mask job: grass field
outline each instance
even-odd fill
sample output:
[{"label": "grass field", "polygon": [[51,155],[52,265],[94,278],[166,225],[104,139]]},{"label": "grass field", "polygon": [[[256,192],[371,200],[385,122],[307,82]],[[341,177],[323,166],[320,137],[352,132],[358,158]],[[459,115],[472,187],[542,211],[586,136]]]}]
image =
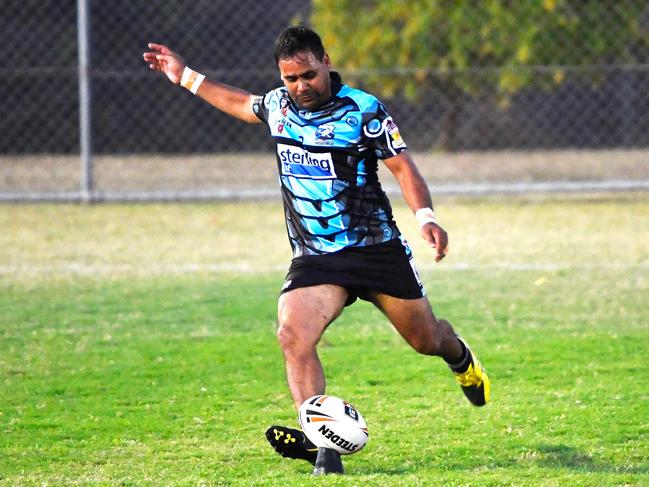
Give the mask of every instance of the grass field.
[{"label": "grass field", "polygon": [[369,422],[370,441],[363,451],[346,459],[347,476],[312,479],[309,464],[281,459],[267,447],[262,431],[273,422],[295,424],[275,332],[276,299],[290,257],[279,203],[178,205],[0,206],[0,485],[451,485],[529,485],[558,486],[649,485],[649,194],[625,194],[612,196],[454,200],[438,201],[438,215],[451,235],[451,254],[438,266],[417,237],[414,221],[402,205],[396,207],[397,220],[415,248],[416,259],[436,313],[450,320],[475,349],[492,376],[492,404],[480,409],[469,406],[440,359],[419,356],[408,348],[379,313],[366,303],[355,303],[327,332],[320,349],[331,393],[353,401]]}]

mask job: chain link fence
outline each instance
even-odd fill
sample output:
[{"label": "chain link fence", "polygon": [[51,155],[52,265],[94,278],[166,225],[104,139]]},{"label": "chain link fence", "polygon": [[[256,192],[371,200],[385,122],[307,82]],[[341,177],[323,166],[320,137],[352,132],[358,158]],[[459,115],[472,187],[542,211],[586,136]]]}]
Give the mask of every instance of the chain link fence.
[{"label": "chain link fence", "polygon": [[[576,19],[593,27],[555,44],[563,47],[525,63],[524,52],[507,65],[476,60],[464,67],[427,65],[417,62],[376,67],[369,52],[339,66],[345,82],[380,93],[431,185],[517,182],[629,182],[645,188],[649,175],[649,3],[635,0],[566,2],[558,0],[533,0],[548,11],[569,5],[568,25]],[[274,37],[285,27],[298,21],[325,26],[322,2],[306,0],[196,0],[188,3],[165,0],[117,0],[105,2],[87,0],[89,22],[93,198],[127,199],[240,197],[273,195],[276,177],[272,143],[262,125],[248,125],[220,113],[183,89],[172,86],[162,75],[150,72],[141,59],[148,41],[161,42],[181,53],[189,65],[218,80],[261,94],[281,83],[272,55]],[[0,105],[0,196],[4,199],[75,199],[81,184],[77,2],[70,0],[3,0],[0,23]],[[398,12],[405,7],[444,5],[446,1],[394,1],[357,2],[345,7],[345,1],[330,1],[328,6],[347,8],[337,14],[350,22],[341,35],[363,30],[362,16],[388,7]],[[480,16],[500,14],[477,7],[462,13],[478,26],[490,24]],[[376,21],[385,36],[404,36],[400,26]],[[475,5],[501,6],[509,2],[490,0]],[[575,64],[576,52],[592,62]],[[433,44],[439,27],[431,30],[427,42]],[[488,48],[489,31],[477,32],[485,38],[483,50]],[[325,42],[336,33],[326,31]],[[517,89],[506,88],[508,79]]]}]

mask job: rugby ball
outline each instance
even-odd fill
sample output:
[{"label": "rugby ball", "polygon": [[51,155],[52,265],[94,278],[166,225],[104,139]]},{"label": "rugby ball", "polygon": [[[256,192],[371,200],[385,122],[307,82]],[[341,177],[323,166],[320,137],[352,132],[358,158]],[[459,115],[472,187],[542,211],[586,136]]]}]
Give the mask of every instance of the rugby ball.
[{"label": "rugby ball", "polygon": [[299,422],[308,439],[318,447],[332,448],[342,454],[351,454],[360,451],[368,441],[368,430],[366,422],[358,410],[345,400],[329,395],[317,395],[307,399],[299,408]]}]

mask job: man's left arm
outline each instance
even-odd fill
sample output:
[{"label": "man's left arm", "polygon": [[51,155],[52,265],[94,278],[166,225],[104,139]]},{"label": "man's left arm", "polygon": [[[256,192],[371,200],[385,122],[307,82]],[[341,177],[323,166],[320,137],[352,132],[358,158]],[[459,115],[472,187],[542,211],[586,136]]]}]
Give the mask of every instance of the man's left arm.
[{"label": "man's left arm", "polygon": [[395,156],[382,160],[395,177],[407,204],[415,214],[420,225],[422,237],[428,242],[430,246],[436,249],[436,263],[444,258],[448,250],[448,236],[445,230],[436,222],[432,208],[432,200],[427,186],[416,165],[406,149]]}]

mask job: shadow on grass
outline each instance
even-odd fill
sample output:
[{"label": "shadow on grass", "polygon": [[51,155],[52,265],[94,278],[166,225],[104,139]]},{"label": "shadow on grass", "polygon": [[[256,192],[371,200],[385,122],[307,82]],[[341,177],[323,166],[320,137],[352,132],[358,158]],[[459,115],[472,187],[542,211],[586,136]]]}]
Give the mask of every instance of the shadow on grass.
[{"label": "shadow on grass", "polygon": [[[540,468],[559,469],[569,469],[577,472],[594,473],[645,474],[649,473],[649,464],[638,466],[616,465],[596,458],[571,446],[560,444],[556,445],[546,444],[540,444],[522,458],[507,458],[493,459],[489,462],[481,463],[478,455],[472,457],[477,461],[467,461],[466,457],[454,459],[449,458],[444,463],[444,470],[465,471],[486,468],[490,470],[520,468],[526,469],[532,464]],[[401,465],[382,466],[374,465],[363,465],[349,470],[352,475],[367,475],[376,474],[392,476],[415,474],[420,470],[429,470],[436,462],[432,459],[423,458]]]},{"label": "shadow on grass", "polygon": [[541,454],[534,460],[539,466],[549,468],[569,468],[577,471],[592,472],[592,473],[601,472],[640,474],[649,473],[649,465],[645,466],[619,466],[599,460],[570,446],[564,445],[554,445],[542,444],[537,447],[537,451]]}]

